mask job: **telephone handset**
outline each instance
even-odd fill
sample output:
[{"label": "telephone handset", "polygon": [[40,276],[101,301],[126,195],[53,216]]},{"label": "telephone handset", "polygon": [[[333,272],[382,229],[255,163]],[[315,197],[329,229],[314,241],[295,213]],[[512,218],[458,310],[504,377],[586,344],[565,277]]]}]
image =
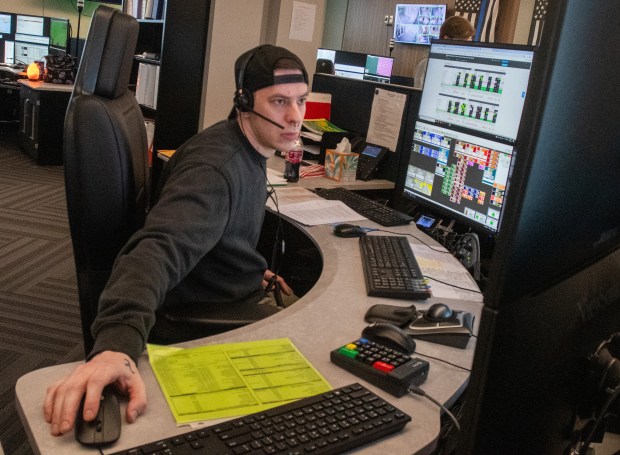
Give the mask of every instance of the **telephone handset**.
[{"label": "telephone handset", "polygon": [[363,181],[370,180],[382,160],[386,155],[388,150],[384,147],[367,143],[366,145],[359,155],[358,165],[356,178]]}]

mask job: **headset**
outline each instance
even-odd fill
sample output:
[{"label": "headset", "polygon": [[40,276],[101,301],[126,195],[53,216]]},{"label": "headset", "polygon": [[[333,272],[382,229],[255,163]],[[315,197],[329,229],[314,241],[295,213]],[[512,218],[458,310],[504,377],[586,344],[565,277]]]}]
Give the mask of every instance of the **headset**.
[{"label": "headset", "polygon": [[245,70],[250,60],[254,57],[254,52],[251,52],[243,62],[240,68],[237,83],[237,87],[235,92],[233,101],[235,108],[242,112],[251,112],[253,109],[253,105],[254,101],[252,92],[248,90],[243,87],[244,83]]},{"label": "headset", "polygon": [[233,100],[234,107],[241,112],[250,112],[271,123],[281,129],[285,129],[285,126],[257,112],[253,108],[254,103],[253,96],[251,91],[243,87],[246,68],[250,61],[254,56],[254,52],[251,52],[243,62],[240,68],[237,82],[237,86]]}]

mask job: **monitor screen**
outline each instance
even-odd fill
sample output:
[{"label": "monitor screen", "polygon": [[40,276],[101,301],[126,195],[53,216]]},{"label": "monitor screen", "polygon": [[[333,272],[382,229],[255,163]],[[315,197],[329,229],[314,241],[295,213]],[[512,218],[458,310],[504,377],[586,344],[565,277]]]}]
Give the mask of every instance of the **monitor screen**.
[{"label": "monitor screen", "polygon": [[14,54],[15,45],[14,41],[7,40],[3,42],[4,47],[3,51],[4,59],[3,63],[9,64],[13,64],[15,63]]},{"label": "monitor screen", "polygon": [[399,43],[430,44],[432,38],[439,38],[439,32],[446,16],[446,4],[397,4],[394,19],[394,41]]},{"label": "monitor screen", "polygon": [[532,47],[505,45],[488,45],[480,43],[445,41],[434,41],[431,46],[419,114],[421,120],[482,134],[490,138],[514,143],[520,123],[528,85],[529,77],[534,51]]},{"label": "monitor screen", "polygon": [[335,50],[323,48],[319,48],[317,51],[317,59],[323,59],[328,60],[334,63],[335,76],[336,75],[343,77],[358,79],[363,80],[366,71],[367,59],[367,54],[355,52],[339,50]]},{"label": "monitor screen", "polygon": [[3,34],[11,34],[12,32],[12,15],[7,13],[0,13],[0,37],[1,39]]},{"label": "monitor screen", "polygon": [[503,204],[513,152],[513,146],[451,129],[445,127],[418,121],[415,125],[413,141],[410,152],[404,183],[403,191],[405,195],[430,205],[449,215],[465,218],[478,226],[493,232],[497,231]]},{"label": "monitor screen", "polygon": [[334,68],[335,66],[335,74],[339,76],[357,79],[363,79],[366,65],[367,54],[347,51],[337,50],[335,53]]},{"label": "monitor screen", "polygon": [[319,48],[317,51],[317,60],[320,59],[325,59],[330,61],[333,63],[335,63],[336,50],[329,49],[323,48]]},{"label": "monitor screen", "polygon": [[394,59],[390,57],[386,57],[373,55],[367,55],[365,69],[364,79],[379,82],[389,83],[391,78]]},{"label": "monitor screen", "polygon": [[50,46],[58,49],[67,50],[69,33],[69,19],[50,18]]},{"label": "monitor screen", "polygon": [[38,16],[16,15],[16,34],[22,34],[38,36],[44,36],[44,17]]},{"label": "monitor screen", "polygon": [[46,44],[41,44],[16,41],[15,44],[14,53],[15,63],[29,64],[36,61],[43,61],[45,56],[49,54],[49,46]]},{"label": "monitor screen", "polygon": [[494,235],[499,232],[515,147],[529,80],[530,69],[534,53],[531,47],[525,46],[447,41],[436,40],[431,45],[428,70],[422,94],[417,120],[407,127],[405,149],[409,151],[409,159],[401,164],[396,184],[395,205],[402,209],[414,204],[427,211],[456,220],[481,233]]}]

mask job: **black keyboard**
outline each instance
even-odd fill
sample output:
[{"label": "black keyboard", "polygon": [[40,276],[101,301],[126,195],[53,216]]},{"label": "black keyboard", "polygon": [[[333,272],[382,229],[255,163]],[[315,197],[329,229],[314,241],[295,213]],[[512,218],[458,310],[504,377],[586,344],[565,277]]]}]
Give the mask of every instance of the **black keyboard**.
[{"label": "black keyboard", "polygon": [[426,299],[432,296],[428,283],[421,271],[407,238],[403,236],[364,235],[360,239],[360,246],[368,296],[408,299]]},{"label": "black keyboard", "polygon": [[410,216],[405,214],[345,188],[338,187],[334,188],[319,188],[315,189],[315,193],[325,199],[341,201],[353,210],[369,219],[378,223],[384,226],[392,226],[408,224],[414,219]]},{"label": "black keyboard", "polygon": [[246,454],[338,454],[365,444],[402,429],[412,418],[361,385],[356,383],[335,390],[215,425],[112,454],[117,455],[162,454],[170,455],[199,454],[227,455]]}]

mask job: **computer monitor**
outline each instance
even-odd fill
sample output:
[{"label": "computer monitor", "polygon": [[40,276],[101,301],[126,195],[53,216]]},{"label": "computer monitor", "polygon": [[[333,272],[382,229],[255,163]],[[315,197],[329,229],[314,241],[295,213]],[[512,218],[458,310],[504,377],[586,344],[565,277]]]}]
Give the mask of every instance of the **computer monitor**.
[{"label": "computer monitor", "polygon": [[[620,204],[620,89],[620,52],[620,36],[617,32],[620,3],[616,0],[599,0],[595,7],[580,0],[561,0],[550,2],[542,38],[533,66],[522,122],[517,135],[513,172],[505,202],[504,219],[489,271],[470,382],[465,395],[464,414],[459,435],[458,454],[566,454],[567,448],[596,435],[596,422],[603,424],[603,403],[613,403],[607,412],[620,414],[620,401],[611,402],[611,391],[619,392],[620,379],[599,384],[600,372],[609,370],[592,356],[607,339],[620,332],[620,223],[618,215]],[[584,446],[571,453],[587,453]]]},{"label": "computer monitor", "polygon": [[526,96],[534,51],[532,47],[506,44],[488,44],[434,40],[430,50],[428,68],[417,118],[408,128],[405,146],[409,153],[409,159],[402,163],[396,185],[395,205],[399,208],[415,205],[437,216],[459,221],[469,228],[489,236],[496,236],[500,230],[504,205],[522,112]]},{"label": "computer monitor", "polygon": [[5,12],[0,12],[0,63],[14,64],[14,38],[15,16],[14,14]]},{"label": "computer monitor", "polygon": [[493,139],[503,140],[514,143],[520,122],[528,85],[534,50],[531,46],[523,46],[504,44],[490,44],[443,40],[435,40],[431,45],[419,114],[419,119],[480,134]]},{"label": "computer monitor", "polygon": [[394,59],[390,57],[379,56],[371,54],[367,55],[364,73],[364,79],[374,81],[376,82],[389,83],[391,79]]},{"label": "computer monitor", "polygon": [[0,39],[2,39],[4,35],[9,35],[13,33],[12,28],[13,19],[13,15],[9,13],[0,13]]},{"label": "computer monitor", "polygon": [[35,16],[16,14],[16,24],[14,50],[14,57],[15,63],[29,64],[35,61],[42,61],[45,56],[49,54],[49,41],[50,43],[49,33],[46,26],[46,18],[42,16]]},{"label": "computer monitor", "polygon": [[426,45],[430,44],[433,38],[439,38],[439,33],[446,16],[446,4],[396,4],[394,20],[394,41],[399,43],[422,44]]},{"label": "computer monitor", "polygon": [[50,40],[50,48],[60,50],[65,52],[68,50],[69,40],[69,19],[54,18],[50,18],[49,34]]},{"label": "computer monitor", "polygon": [[317,60],[322,59],[328,60],[334,63],[335,75],[350,78],[363,80],[364,78],[367,60],[367,54],[349,51],[337,50],[322,48],[317,49]]},{"label": "computer monitor", "polygon": [[17,14],[16,18],[16,34],[21,34],[39,36],[44,36],[44,16],[34,16]]}]

